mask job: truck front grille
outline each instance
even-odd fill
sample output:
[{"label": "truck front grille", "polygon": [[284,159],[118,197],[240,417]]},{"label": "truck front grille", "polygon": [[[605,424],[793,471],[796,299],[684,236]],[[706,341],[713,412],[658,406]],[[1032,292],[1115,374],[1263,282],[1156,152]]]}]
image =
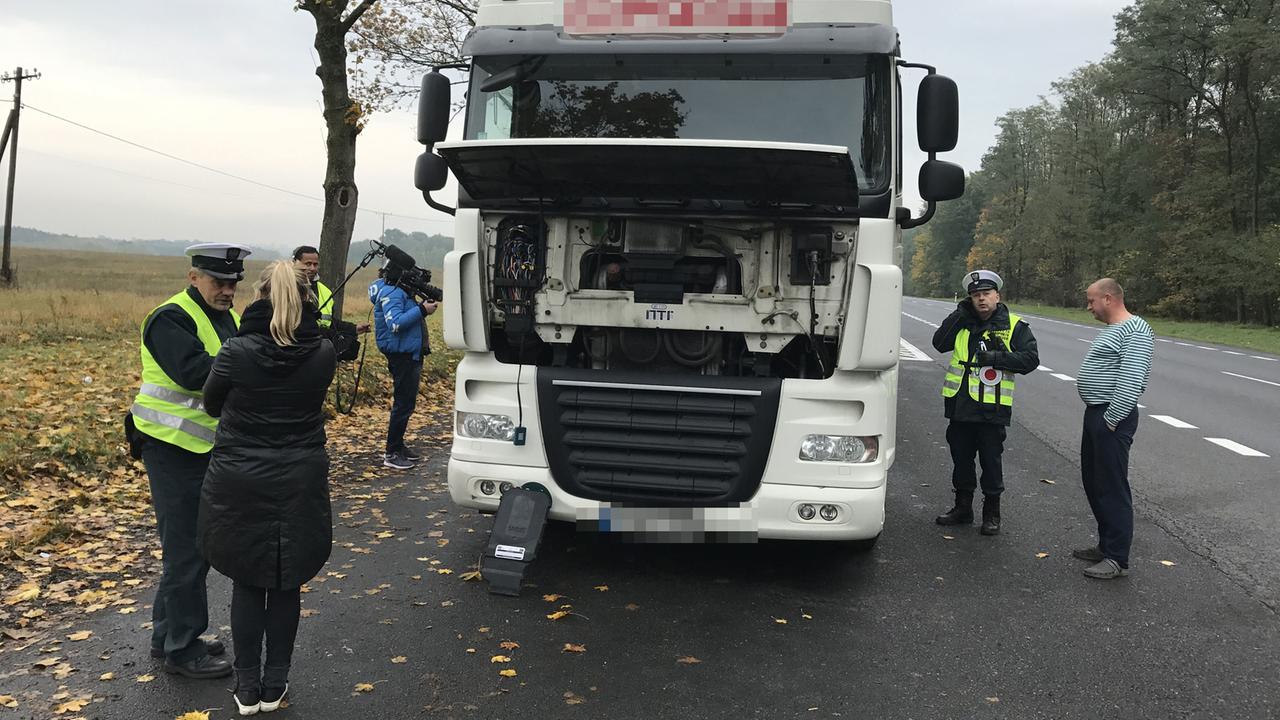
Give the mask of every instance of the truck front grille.
[{"label": "truck front grille", "polygon": [[745,501],[755,495],[767,460],[777,413],[781,380],[769,378],[732,378],[701,376],[656,376],[648,374],[541,368],[538,381],[539,403],[545,447],[554,479],[563,489],[579,497],[631,505],[715,506]]}]

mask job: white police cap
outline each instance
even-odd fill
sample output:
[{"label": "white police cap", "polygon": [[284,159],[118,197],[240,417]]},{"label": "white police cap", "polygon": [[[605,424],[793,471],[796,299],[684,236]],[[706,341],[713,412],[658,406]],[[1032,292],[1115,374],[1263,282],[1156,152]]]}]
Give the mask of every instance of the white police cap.
[{"label": "white police cap", "polygon": [[965,275],[962,285],[966,293],[971,293],[985,289],[993,289],[999,292],[1002,288],[1003,282],[1000,276],[996,273],[989,270],[982,269],[969,272]]},{"label": "white police cap", "polygon": [[192,258],[192,266],[218,279],[239,281],[243,279],[243,260],[253,252],[247,246],[231,243],[199,243],[186,248],[185,253]]}]

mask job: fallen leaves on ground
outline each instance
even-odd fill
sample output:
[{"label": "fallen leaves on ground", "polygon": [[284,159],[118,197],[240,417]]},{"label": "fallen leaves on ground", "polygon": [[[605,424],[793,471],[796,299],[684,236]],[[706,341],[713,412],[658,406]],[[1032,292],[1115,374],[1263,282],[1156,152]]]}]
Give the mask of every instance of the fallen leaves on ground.
[{"label": "fallen leaves on ground", "polygon": [[86,640],[92,636],[93,632],[89,630],[82,630],[70,634],[66,637],[72,641],[81,641]]},{"label": "fallen leaves on ground", "polygon": [[155,678],[155,676],[151,674],[145,674],[137,677],[135,682],[142,683],[147,683],[153,681]]},{"label": "fallen leaves on ground", "polygon": [[511,641],[503,641],[498,644],[502,649],[510,651],[517,649],[521,646],[517,642]]},{"label": "fallen leaves on ground", "polygon": [[55,715],[60,715],[68,713],[78,713],[86,706],[92,702],[92,697],[80,697],[62,703],[56,706],[53,711]]},{"label": "fallen leaves on ground", "polygon": [[393,664],[403,664],[407,662],[407,657],[403,656],[397,656],[390,659]]},{"label": "fallen leaves on ground", "polygon": [[702,662],[701,660],[695,657],[691,656],[685,656],[677,658],[676,662],[682,664],[698,664]]},{"label": "fallen leaves on ground", "polygon": [[571,691],[566,691],[563,695],[564,700],[567,705],[576,705],[583,704],[586,702],[585,698],[576,694]]},{"label": "fallen leaves on ground", "polygon": [[1035,557],[1039,559],[1043,559],[1049,557],[1049,553],[1045,552],[1036,552]]},{"label": "fallen leaves on ground", "polygon": [[366,693],[374,691],[374,685],[369,683],[357,683],[354,687],[354,694]]},{"label": "fallen leaves on ground", "polygon": [[510,668],[499,671],[498,675],[505,677],[517,677],[517,670]]},{"label": "fallen leaves on ground", "polygon": [[509,656],[503,655],[493,655],[490,660],[491,663],[508,663],[513,659]]},{"label": "fallen leaves on ground", "polygon": [[4,707],[12,709],[19,707],[17,699],[10,695],[0,695],[0,707]]},{"label": "fallen leaves on ground", "polygon": [[175,720],[209,720],[209,711],[190,711],[181,715],[177,716]]},{"label": "fallen leaves on ground", "polygon": [[1160,563],[1164,566],[1168,567],[1172,567],[1176,565],[1176,563],[1172,561],[1166,560],[1161,560]]},{"label": "fallen leaves on ground", "polygon": [[562,652],[575,653],[584,653],[588,650],[585,645],[569,643],[565,643]]},{"label": "fallen leaves on ground", "polygon": [[108,681],[113,680],[115,676],[113,672],[106,672],[99,676],[99,681]]}]

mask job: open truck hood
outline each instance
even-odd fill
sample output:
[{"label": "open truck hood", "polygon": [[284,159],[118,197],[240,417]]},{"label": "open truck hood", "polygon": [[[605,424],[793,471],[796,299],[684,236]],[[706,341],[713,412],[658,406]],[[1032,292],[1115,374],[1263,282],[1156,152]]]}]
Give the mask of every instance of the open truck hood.
[{"label": "open truck hood", "polygon": [[661,201],[714,200],[857,207],[859,190],[851,158],[846,147],[790,143],[660,139],[515,139],[440,143],[435,146],[467,194],[475,201],[505,201],[535,199],[562,201],[589,198],[619,198]]}]

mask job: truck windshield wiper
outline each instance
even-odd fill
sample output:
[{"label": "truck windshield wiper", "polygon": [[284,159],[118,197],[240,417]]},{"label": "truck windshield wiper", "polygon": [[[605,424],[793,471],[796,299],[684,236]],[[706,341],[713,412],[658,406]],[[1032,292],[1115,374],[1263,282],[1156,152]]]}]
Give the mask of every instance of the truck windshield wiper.
[{"label": "truck windshield wiper", "polygon": [[494,74],[481,83],[480,87],[481,91],[486,93],[499,91],[507,88],[527,78],[539,69],[546,60],[546,56],[533,56]]}]

